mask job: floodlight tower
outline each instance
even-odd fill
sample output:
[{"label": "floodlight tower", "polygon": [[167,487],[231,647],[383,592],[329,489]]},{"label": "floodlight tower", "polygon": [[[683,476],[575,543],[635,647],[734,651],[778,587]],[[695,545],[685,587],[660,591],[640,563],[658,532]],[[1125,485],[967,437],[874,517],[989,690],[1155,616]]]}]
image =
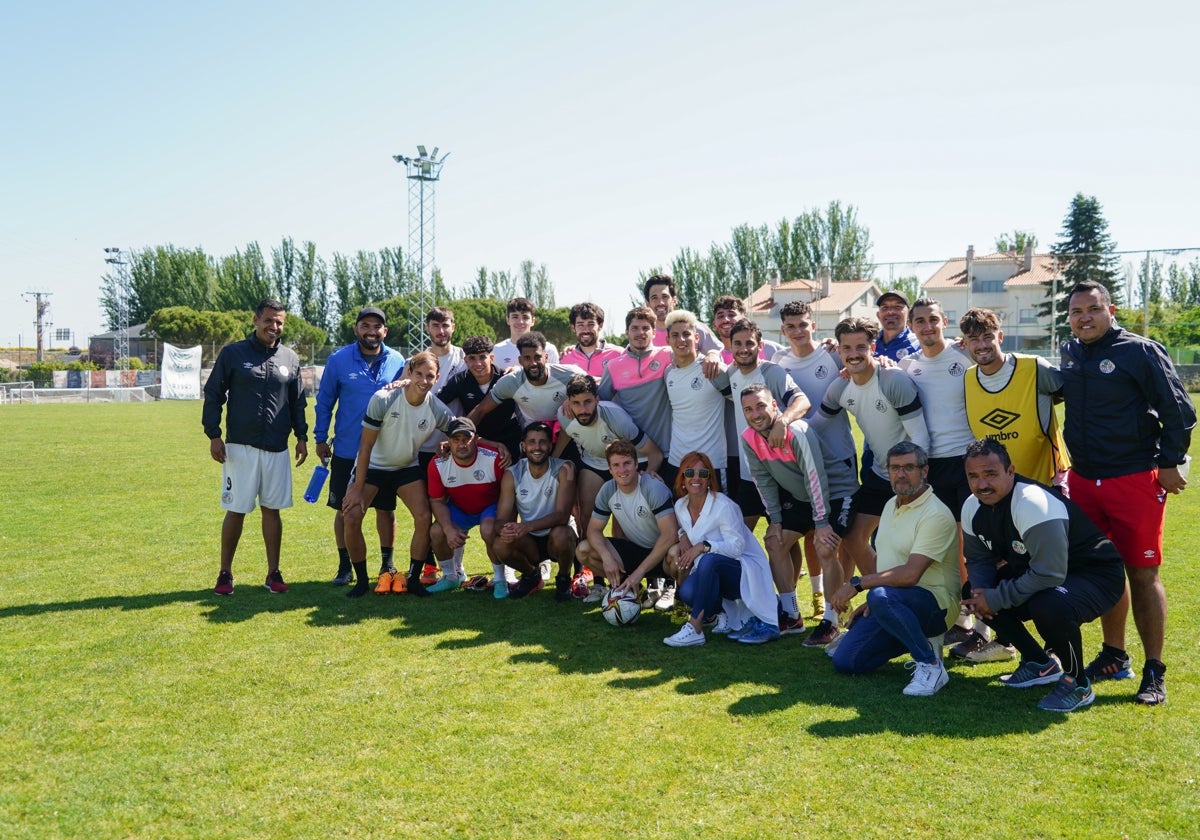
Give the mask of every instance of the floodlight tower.
[{"label": "floodlight tower", "polygon": [[114,313],[116,322],[113,345],[113,370],[123,370],[128,367],[129,347],[129,293],[128,262],[125,258],[125,252],[115,247],[105,247],[105,263],[116,266],[117,278]]},{"label": "floodlight tower", "polygon": [[409,182],[408,203],[408,256],[416,282],[416,290],[413,296],[415,307],[420,316],[408,324],[407,342],[411,353],[428,347],[428,337],[424,329],[423,316],[435,304],[432,272],[435,265],[435,190],[444,160],[448,157],[448,152],[438,159],[438,146],[428,153],[425,146],[418,144],[416,157],[393,155],[395,161],[405,166]]}]

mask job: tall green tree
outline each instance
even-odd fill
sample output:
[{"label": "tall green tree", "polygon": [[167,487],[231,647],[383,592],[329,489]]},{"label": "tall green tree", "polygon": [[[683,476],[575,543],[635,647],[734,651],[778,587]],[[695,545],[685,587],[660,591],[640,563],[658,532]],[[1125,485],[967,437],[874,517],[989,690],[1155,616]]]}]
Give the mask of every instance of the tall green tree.
[{"label": "tall green tree", "polygon": [[1059,239],[1050,249],[1059,266],[1061,277],[1057,284],[1052,281],[1046,283],[1047,300],[1040,307],[1040,314],[1052,316],[1054,347],[1069,334],[1066,322],[1068,304],[1066,292],[1078,282],[1092,280],[1103,284],[1108,290],[1114,304],[1121,305],[1120,284],[1121,272],[1114,242],[1108,232],[1108,225],[1097,197],[1077,193],[1072,200],[1065,217]]},{"label": "tall green tree", "polygon": [[208,308],[216,285],[216,262],[200,248],[183,249],[168,244],[131,252],[123,256],[127,261],[125,273],[116,265],[102,279],[100,301],[109,329],[121,326],[119,316],[120,295],[124,295],[128,310],[128,324],[144,324],[155,310],[169,306],[182,305],[201,309]]},{"label": "tall green tree", "polygon": [[870,277],[873,271],[871,259],[872,244],[869,229],[858,222],[857,209],[852,205],[842,206],[841,202],[834,200],[822,210],[815,208],[797,216],[791,226],[792,245],[789,252],[790,264],[781,267],[783,279],[814,278],[821,269],[828,268],[832,282],[851,281]]},{"label": "tall green tree", "polygon": [[218,310],[254,310],[260,301],[274,294],[272,280],[261,248],[257,242],[250,242],[243,251],[235,250],[234,254],[222,258],[218,261],[215,288],[211,306]]},{"label": "tall green tree", "polygon": [[310,324],[325,329],[329,326],[329,288],[326,264],[317,252],[316,245],[311,241],[304,241],[298,249],[295,276],[295,300],[292,302],[300,315]]}]

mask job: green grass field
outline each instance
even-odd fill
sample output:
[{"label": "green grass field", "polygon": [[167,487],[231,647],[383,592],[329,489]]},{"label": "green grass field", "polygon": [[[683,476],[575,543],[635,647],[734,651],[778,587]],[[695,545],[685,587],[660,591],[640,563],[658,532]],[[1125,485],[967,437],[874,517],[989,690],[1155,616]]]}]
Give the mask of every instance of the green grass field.
[{"label": "green grass field", "polygon": [[[0,837],[1013,837],[1195,837],[1200,835],[1200,716],[1197,711],[1200,626],[1194,552],[1200,508],[1195,489],[1171,501],[1164,573],[1171,609],[1167,648],[1169,705],[1148,710],[1131,703],[1137,680],[1099,684],[1093,708],[1063,717],[1035,709],[1041,690],[1014,691],[995,682],[1012,665],[952,666],[950,684],[932,699],[901,696],[908,675],[899,660],[867,677],[838,677],[821,651],[803,648],[797,636],[751,650],[715,637],[704,648],[675,650],[661,644],[683,616],[645,615],[635,627],[615,629],[582,603],[556,604],[548,590],[521,602],[496,602],[488,595],[460,591],[423,600],[396,595],[350,601],[328,583],[335,570],[330,509],[299,500],[312,464],[295,473],[297,507],[284,512],[283,571],[292,591],[274,596],[261,588],[265,567],[256,513],[248,517],[229,599],[211,594],[217,568],[219,466],[209,459],[198,403],[0,406],[0,437],[10,449],[0,477],[4,500],[0,531]],[[468,570],[488,570],[478,542],[468,552]],[[1087,651],[1099,645],[1099,627],[1085,628]]]}]

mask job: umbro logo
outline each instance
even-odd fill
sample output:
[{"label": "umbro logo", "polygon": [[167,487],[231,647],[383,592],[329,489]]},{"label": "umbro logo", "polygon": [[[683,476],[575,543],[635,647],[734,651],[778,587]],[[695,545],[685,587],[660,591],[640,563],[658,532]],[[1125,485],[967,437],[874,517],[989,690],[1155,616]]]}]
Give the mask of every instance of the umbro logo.
[{"label": "umbro logo", "polygon": [[983,424],[993,429],[1000,430],[1004,429],[1019,419],[1021,414],[997,408],[989,412],[980,419]]}]

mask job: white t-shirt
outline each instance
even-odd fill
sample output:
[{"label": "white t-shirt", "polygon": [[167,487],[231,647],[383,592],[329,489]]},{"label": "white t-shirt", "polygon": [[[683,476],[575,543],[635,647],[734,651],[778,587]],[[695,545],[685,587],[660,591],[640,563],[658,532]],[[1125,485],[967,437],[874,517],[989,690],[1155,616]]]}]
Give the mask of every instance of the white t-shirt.
[{"label": "white t-shirt", "polygon": [[927,357],[924,350],[910,354],[900,361],[899,366],[910,375],[920,394],[930,438],[929,458],[960,457],[975,438],[970,426],[966,411],[964,376],[973,363],[968,356],[948,343],[936,356]]},{"label": "white t-shirt", "polygon": [[[725,397],[709,384],[702,372],[702,361],[698,359],[684,368],[668,366],[663,377],[671,407],[672,419],[669,463],[678,467],[683,456],[694,451],[704,452],[720,470],[726,465],[727,449],[724,425]],[[656,441],[662,449],[662,442]]]},{"label": "white t-shirt", "polygon": [[437,430],[445,430],[455,415],[430,391],[420,405],[410,406],[405,396],[406,388],[397,388],[392,390],[379,390],[371,397],[364,416],[363,427],[379,433],[370,455],[369,465],[370,469],[397,470],[417,463],[417,454],[422,444]]},{"label": "white t-shirt", "polygon": [[[502,372],[518,364],[520,352],[513,340],[509,338],[495,344],[492,352],[495,366]],[[545,348],[547,362],[551,364],[558,364],[560,360],[559,354],[555,346],[548,342]]]}]

